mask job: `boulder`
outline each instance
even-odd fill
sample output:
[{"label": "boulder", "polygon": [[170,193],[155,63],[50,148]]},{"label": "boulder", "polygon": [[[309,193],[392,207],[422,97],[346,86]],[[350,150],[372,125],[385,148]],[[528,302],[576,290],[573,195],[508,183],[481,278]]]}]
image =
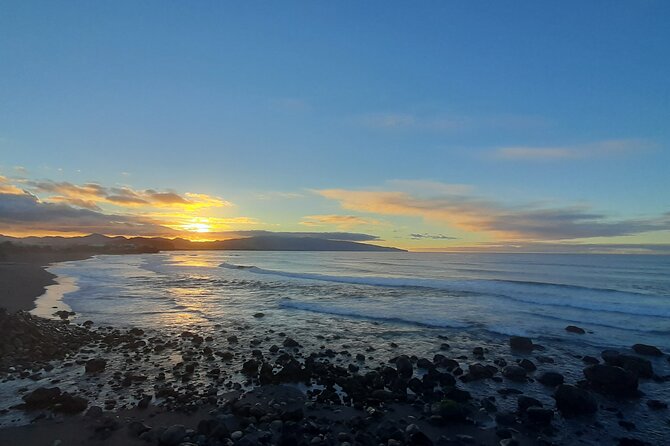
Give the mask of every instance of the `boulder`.
[{"label": "boulder", "polygon": [[597,364],[585,368],[583,372],[590,386],[597,391],[607,394],[617,396],[637,396],[638,380],[636,375],[620,367],[608,365]]},{"label": "boulder", "polygon": [[25,403],[27,409],[42,409],[47,408],[54,404],[61,395],[61,390],[57,387],[48,388],[40,387],[22,397]]},{"label": "boulder", "polygon": [[105,370],[107,361],[101,358],[95,358],[87,361],[85,365],[85,369],[86,373],[99,373]]},{"label": "boulder", "polygon": [[655,356],[659,357],[664,355],[661,350],[654,346],[643,344],[636,344],[631,348],[637,353],[643,355],[651,356]]},{"label": "boulder", "polygon": [[584,334],[586,333],[584,329],[583,328],[572,325],[568,325],[570,326],[566,326],[565,330],[568,332],[578,334]]},{"label": "boulder", "polygon": [[595,413],[598,407],[595,399],[589,392],[573,385],[565,384],[561,384],[556,390],[554,394],[557,408],[563,415],[567,417]]},{"label": "boulder", "polygon": [[523,352],[531,352],[534,347],[532,340],[530,338],[519,336],[512,336],[509,341],[510,346],[512,350]]},{"label": "boulder", "polygon": [[524,382],[526,381],[526,369],[520,366],[516,365],[509,365],[503,369],[503,376],[513,381]]},{"label": "boulder", "polygon": [[160,436],[160,444],[167,446],[175,446],[181,443],[186,435],[186,428],[182,425],[174,425],[167,428]]},{"label": "boulder", "polygon": [[615,350],[605,350],[600,354],[606,364],[623,368],[624,369],[635,374],[640,377],[645,378],[652,378],[654,375],[652,364],[649,360],[632,355],[622,354]]},{"label": "boulder", "polygon": [[555,387],[564,383],[564,376],[560,373],[553,371],[546,371],[536,379],[542,384],[549,387]]},{"label": "boulder", "polygon": [[529,422],[536,425],[543,426],[548,426],[551,422],[555,413],[550,409],[546,409],[539,407],[533,406],[528,408],[526,412],[526,416]]},{"label": "boulder", "polygon": [[413,366],[411,362],[408,357],[403,355],[397,358],[395,362],[396,368],[398,372],[398,375],[404,378],[410,378],[413,374]]}]

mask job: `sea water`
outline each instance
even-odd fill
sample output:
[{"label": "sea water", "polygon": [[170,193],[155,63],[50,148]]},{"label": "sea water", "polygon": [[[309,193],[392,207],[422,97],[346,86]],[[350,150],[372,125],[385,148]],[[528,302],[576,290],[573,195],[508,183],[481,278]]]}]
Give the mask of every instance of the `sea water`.
[{"label": "sea water", "polygon": [[[267,313],[279,328],[293,328],[309,331],[315,321],[325,330],[330,320],[342,322],[333,329],[367,327],[372,323],[379,330],[415,332],[423,330],[450,329],[473,334],[525,335],[537,339],[549,338],[604,347],[628,347],[636,343],[648,343],[670,351],[670,256],[620,255],[411,253],[289,252],[211,251],[181,252],[141,255],[100,256],[87,260],[56,264],[49,271],[73,279],[78,288],[65,294],[64,302],[82,316],[105,324],[177,329],[185,324],[209,325],[242,320],[257,312]],[[565,332],[566,325],[577,325],[588,331],[584,336]]]}]

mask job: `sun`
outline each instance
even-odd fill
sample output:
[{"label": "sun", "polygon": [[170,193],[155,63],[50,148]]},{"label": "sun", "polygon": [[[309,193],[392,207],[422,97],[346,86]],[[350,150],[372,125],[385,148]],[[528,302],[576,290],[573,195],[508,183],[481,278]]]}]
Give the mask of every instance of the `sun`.
[{"label": "sun", "polygon": [[183,225],[183,229],[190,232],[204,233],[208,233],[212,230],[212,226],[208,223],[206,219],[195,219],[188,223]]}]

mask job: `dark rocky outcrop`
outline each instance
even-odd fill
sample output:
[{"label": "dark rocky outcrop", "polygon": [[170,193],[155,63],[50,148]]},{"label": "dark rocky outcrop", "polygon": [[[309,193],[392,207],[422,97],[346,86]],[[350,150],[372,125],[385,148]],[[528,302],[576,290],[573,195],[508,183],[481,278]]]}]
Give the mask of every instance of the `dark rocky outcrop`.
[{"label": "dark rocky outcrop", "polygon": [[620,367],[608,365],[597,364],[585,368],[583,372],[589,384],[593,389],[606,394],[617,396],[637,396],[638,379],[635,374]]},{"label": "dark rocky outcrop", "polygon": [[561,384],[555,391],[554,396],[558,410],[565,416],[569,417],[574,416],[595,413],[598,408],[597,403],[593,396],[586,390],[580,388],[573,385],[565,384]]},{"label": "dark rocky outcrop", "polygon": [[659,356],[663,356],[663,352],[661,350],[654,346],[643,344],[636,344],[631,347],[637,353],[643,355],[661,357]]},{"label": "dark rocky outcrop", "polygon": [[531,339],[526,337],[518,336],[512,336],[509,341],[511,349],[516,351],[523,352],[530,352],[534,350],[534,345]]}]

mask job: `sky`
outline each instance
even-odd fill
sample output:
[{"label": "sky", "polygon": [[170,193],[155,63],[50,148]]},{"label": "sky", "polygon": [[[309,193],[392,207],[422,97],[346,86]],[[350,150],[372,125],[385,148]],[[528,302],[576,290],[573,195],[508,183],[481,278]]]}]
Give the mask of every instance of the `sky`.
[{"label": "sky", "polygon": [[208,240],[271,232],[340,233],[341,237],[416,250],[493,250],[647,252],[670,251],[670,2],[661,0],[599,1],[337,1],[267,2],[179,1],[0,1],[0,233],[7,235],[76,235],[98,232],[114,235],[156,235]]}]

